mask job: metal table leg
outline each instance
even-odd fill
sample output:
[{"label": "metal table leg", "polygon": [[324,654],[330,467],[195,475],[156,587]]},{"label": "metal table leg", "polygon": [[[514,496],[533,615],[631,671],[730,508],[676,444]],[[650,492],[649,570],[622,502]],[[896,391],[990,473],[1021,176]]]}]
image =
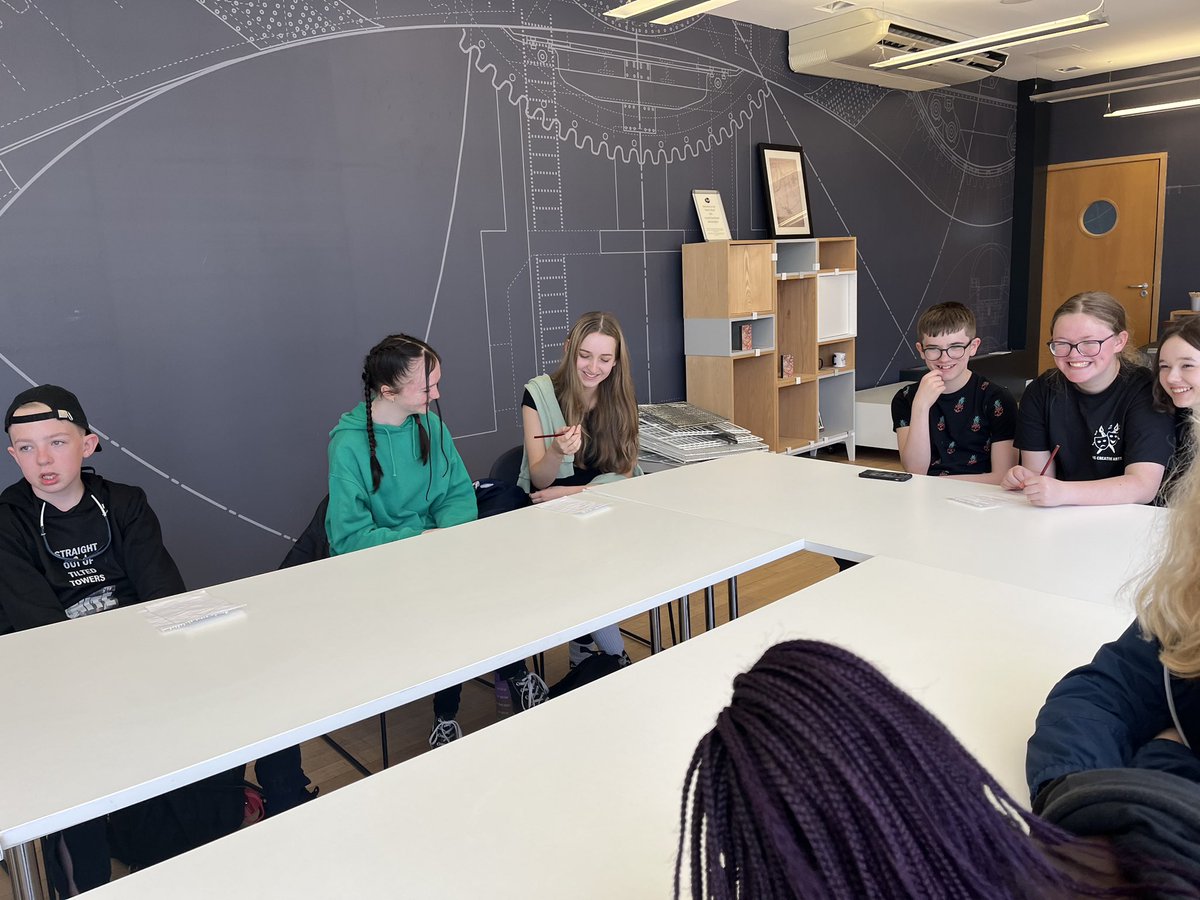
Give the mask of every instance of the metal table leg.
[{"label": "metal table leg", "polygon": [[691,635],[690,602],[690,595],[684,595],[680,600],[681,607],[680,622],[680,628],[681,642],[690,639]]},{"label": "metal table leg", "polygon": [[379,722],[382,757],[382,768],[385,769],[389,767],[389,754],[388,739],[386,717],[386,712],[379,714]]},{"label": "metal table leg", "polygon": [[714,586],[710,585],[704,589],[705,617],[705,625],[706,631],[710,631],[714,629],[716,625],[715,616],[715,591]]},{"label": "metal table leg", "polygon": [[27,842],[5,850],[4,858],[7,863],[12,884],[13,897],[19,900],[42,900],[43,896],[41,881],[36,863],[33,842]]},{"label": "metal table leg", "polygon": [[649,612],[650,644],[651,655],[662,651],[661,615],[661,611],[659,607],[654,607]]},{"label": "metal table leg", "polygon": [[731,621],[735,619],[739,616],[738,591],[737,577],[735,576],[728,579],[727,583],[729,602],[729,617]]}]

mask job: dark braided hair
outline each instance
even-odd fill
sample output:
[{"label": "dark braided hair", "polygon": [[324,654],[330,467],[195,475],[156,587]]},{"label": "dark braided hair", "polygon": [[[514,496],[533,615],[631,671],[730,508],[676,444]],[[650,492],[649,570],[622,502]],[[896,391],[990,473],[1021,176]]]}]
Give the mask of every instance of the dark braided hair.
[{"label": "dark braided hair", "polygon": [[[372,479],[372,492],[378,491],[383,475],[382,468],[376,456],[376,440],[371,403],[383,386],[391,386],[401,379],[415,374],[414,366],[420,359],[426,384],[432,371],[441,361],[436,351],[424,341],[404,334],[394,334],[385,338],[373,347],[365,357],[362,376]],[[417,424],[422,464],[428,464],[430,450],[430,438],[427,430],[418,418]]]},{"label": "dark braided hair", "polygon": [[869,664],[841,648],[815,641],[791,641],[771,647],[749,672],[736,676],[732,700],[699,744],[687,771],[681,805],[679,853],[675,871],[675,898],[680,898],[683,857],[688,851],[692,900],[765,900],[901,898],[1011,898],[1145,895],[1130,888],[1108,887],[1114,876],[1101,874],[1111,859],[1105,844],[1075,837],[1020,809],[997,782],[931,714]]}]

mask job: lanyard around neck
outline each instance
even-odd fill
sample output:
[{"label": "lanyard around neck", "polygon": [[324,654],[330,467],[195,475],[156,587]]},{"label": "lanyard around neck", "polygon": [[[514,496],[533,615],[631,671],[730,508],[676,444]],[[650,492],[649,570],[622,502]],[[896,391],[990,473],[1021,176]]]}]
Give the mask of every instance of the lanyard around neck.
[{"label": "lanyard around neck", "polygon": [[94,494],[89,492],[91,498],[101,512],[106,528],[106,539],[103,545],[93,552],[85,555],[73,555],[65,551],[57,551],[50,547],[46,534],[45,517],[47,504],[44,500],[40,513],[39,520],[40,535],[48,553],[55,558],[64,562],[79,559],[85,559],[90,560],[105,552],[111,544],[112,540],[111,524],[109,522],[107,510]]}]

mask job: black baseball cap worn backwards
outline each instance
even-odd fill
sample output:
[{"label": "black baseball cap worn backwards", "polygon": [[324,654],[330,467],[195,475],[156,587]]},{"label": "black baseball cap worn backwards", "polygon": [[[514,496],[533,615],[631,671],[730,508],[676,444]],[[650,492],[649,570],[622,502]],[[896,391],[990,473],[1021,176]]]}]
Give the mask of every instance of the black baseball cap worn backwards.
[{"label": "black baseball cap worn backwards", "polygon": [[[11,425],[48,420],[69,421],[83,428],[86,434],[92,434],[86,416],[78,399],[75,394],[64,388],[54,385],[47,384],[30,388],[17,395],[9,406],[4,419],[4,431],[8,432]],[[50,408],[48,412],[38,412],[20,415],[15,415],[15,411],[25,405],[34,403],[44,404]],[[95,451],[102,451],[102,446],[98,444]]]}]

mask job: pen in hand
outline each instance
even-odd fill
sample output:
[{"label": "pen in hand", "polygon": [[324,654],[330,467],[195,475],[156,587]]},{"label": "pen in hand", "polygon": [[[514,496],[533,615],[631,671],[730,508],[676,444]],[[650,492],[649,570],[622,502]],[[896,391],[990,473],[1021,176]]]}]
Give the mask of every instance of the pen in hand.
[{"label": "pen in hand", "polygon": [[[534,439],[554,439],[559,437],[566,433],[570,426],[568,426],[568,429],[554,433],[534,435]],[[586,437],[586,431],[581,431],[581,436]]]},{"label": "pen in hand", "polygon": [[1039,476],[1044,476],[1048,470],[1051,464],[1054,460],[1060,448],[1060,444],[1056,444],[1049,457],[1039,474]]}]

